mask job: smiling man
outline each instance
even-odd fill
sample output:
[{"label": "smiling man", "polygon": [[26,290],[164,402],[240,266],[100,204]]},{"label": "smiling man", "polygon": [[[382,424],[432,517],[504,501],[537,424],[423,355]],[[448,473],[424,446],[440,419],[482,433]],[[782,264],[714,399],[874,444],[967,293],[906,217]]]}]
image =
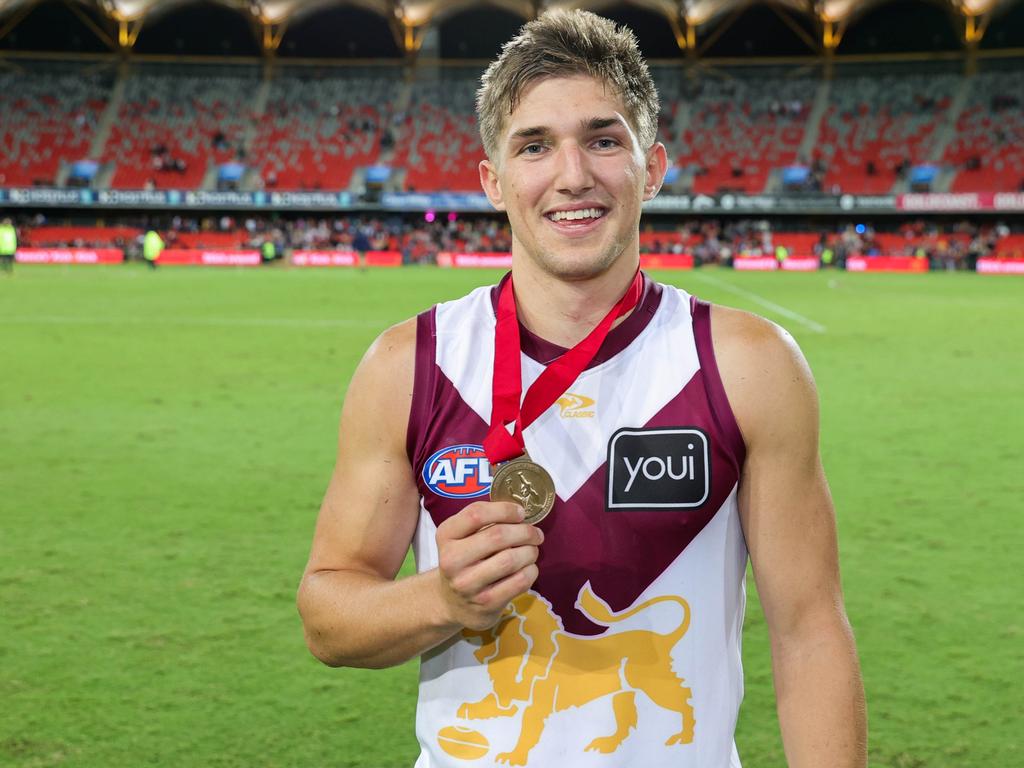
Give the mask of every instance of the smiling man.
[{"label": "smiling man", "polygon": [[[495,207],[507,213],[513,234],[512,271],[498,284],[436,307],[381,334],[355,373],[343,407],[337,464],[323,503],[298,601],[310,650],[330,666],[383,667],[422,656],[416,730],[421,750],[416,766],[498,765],[735,768],[740,764],[733,736],[743,689],[740,648],[746,563],[751,560],[768,626],[783,743],[790,767],[847,768],[866,765],[865,707],[854,641],[843,607],[832,505],[818,453],[817,398],[809,369],[789,334],[759,317],[698,301],[679,289],[658,284],[638,270],[641,204],[657,195],[668,164],[664,147],[656,141],[657,93],[631,33],[588,12],[551,12],[525,26],[484,75],[478,97],[479,124],[487,158],[480,165],[481,184]],[[417,575],[395,580],[410,544],[416,554]]]}]

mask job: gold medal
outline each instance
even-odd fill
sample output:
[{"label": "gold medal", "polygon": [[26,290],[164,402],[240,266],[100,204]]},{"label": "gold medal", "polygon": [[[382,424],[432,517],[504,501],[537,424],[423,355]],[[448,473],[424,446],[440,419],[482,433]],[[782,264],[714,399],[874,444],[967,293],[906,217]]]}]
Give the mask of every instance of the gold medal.
[{"label": "gold medal", "polygon": [[501,464],[494,472],[490,491],[490,501],[503,501],[517,503],[526,511],[525,523],[537,524],[549,514],[554,506],[555,492],[553,480],[547,471],[525,455]]},{"label": "gold medal", "polygon": [[536,525],[552,511],[555,500],[555,488],[552,478],[544,468],[532,461],[526,453],[523,432],[565,392],[595,357],[616,320],[634,309],[642,298],[644,281],[638,269],[627,290],[588,336],[547,366],[530,386],[524,398],[522,393],[521,345],[513,284],[511,274],[500,290],[496,314],[492,386],[492,405],[489,430],[483,441],[484,450],[492,468],[491,500],[517,503],[525,509],[525,522]]}]

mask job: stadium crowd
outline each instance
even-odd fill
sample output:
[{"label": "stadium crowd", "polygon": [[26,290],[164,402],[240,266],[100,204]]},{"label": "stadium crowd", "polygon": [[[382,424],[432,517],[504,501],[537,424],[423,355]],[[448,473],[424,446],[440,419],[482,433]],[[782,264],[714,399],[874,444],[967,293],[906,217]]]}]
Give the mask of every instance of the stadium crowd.
[{"label": "stadium crowd", "polygon": [[[453,214],[355,216],[351,215],[295,217],[245,215],[145,217],[123,218],[114,227],[95,221],[88,225],[48,220],[44,213],[16,221],[23,245],[42,247],[113,247],[123,249],[129,259],[139,257],[144,231],[157,229],[168,247],[261,249],[269,241],[280,258],[294,251],[367,250],[401,252],[404,264],[434,263],[439,252],[509,252],[512,235],[506,221],[488,216],[460,216]],[[641,252],[671,254],[692,253],[697,264],[729,264],[736,258],[778,256],[778,246],[807,251],[795,255],[824,257],[825,251],[840,267],[849,256],[914,256],[928,259],[934,269],[972,269],[977,259],[988,255],[1020,257],[1022,237],[1003,222],[963,220],[951,223],[923,219],[907,220],[893,225],[841,223],[835,226],[764,219],[721,219],[708,218],[644,225],[641,234]]]}]

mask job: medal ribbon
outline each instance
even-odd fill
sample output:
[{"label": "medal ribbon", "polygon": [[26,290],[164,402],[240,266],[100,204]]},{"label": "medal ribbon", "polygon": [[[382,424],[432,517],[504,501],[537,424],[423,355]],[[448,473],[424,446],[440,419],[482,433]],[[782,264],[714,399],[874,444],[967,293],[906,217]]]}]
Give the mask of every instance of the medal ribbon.
[{"label": "medal ribbon", "polygon": [[643,281],[639,269],[624,295],[588,335],[547,367],[528,390],[521,404],[522,390],[519,324],[516,311],[512,277],[507,280],[499,296],[495,337],[491,423],[483,444],[487,458],[493,465],[525,454],[525,444],[522,432],[556,401],[591,362],[603,343],[615,321],[635,308],[642,294]]}]

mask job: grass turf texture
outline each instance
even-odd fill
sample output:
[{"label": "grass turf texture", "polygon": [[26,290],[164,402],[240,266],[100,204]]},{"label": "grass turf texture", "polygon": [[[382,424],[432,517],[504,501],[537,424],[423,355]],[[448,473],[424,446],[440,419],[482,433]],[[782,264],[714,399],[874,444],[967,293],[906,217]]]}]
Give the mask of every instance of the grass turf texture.
[{"label": "grass turf texture", "polygon": [[[0,521],[0,766],[127,766],[411,766],[416,752],[413,730],[416,663],[385,671],[328,670],[307,655],[293,601],[319,502],[333,463],[339,407],[349,376],[371,339],[393,322],[497,277],[493,272],[435,270],[239,271],[19,266],[13,279],[0,279]],[[711,300],[760,312],[792,330],[815,370],[822,398],[823,457],[836,501],[848,608],[858,639],[869,699],[872,765],[905,768],[1024,765],[1018,716],[1024,708],[1019,573],[1024,322],[1024,280],[970,275],[745,274],[717,271],[655,274]],[[748,689],[736,738],[747,768],[784,765],[775,719],[765,627],[752,585],[744,647]],[[822,333],[756,303],[752,293],[826,327]]]}]

